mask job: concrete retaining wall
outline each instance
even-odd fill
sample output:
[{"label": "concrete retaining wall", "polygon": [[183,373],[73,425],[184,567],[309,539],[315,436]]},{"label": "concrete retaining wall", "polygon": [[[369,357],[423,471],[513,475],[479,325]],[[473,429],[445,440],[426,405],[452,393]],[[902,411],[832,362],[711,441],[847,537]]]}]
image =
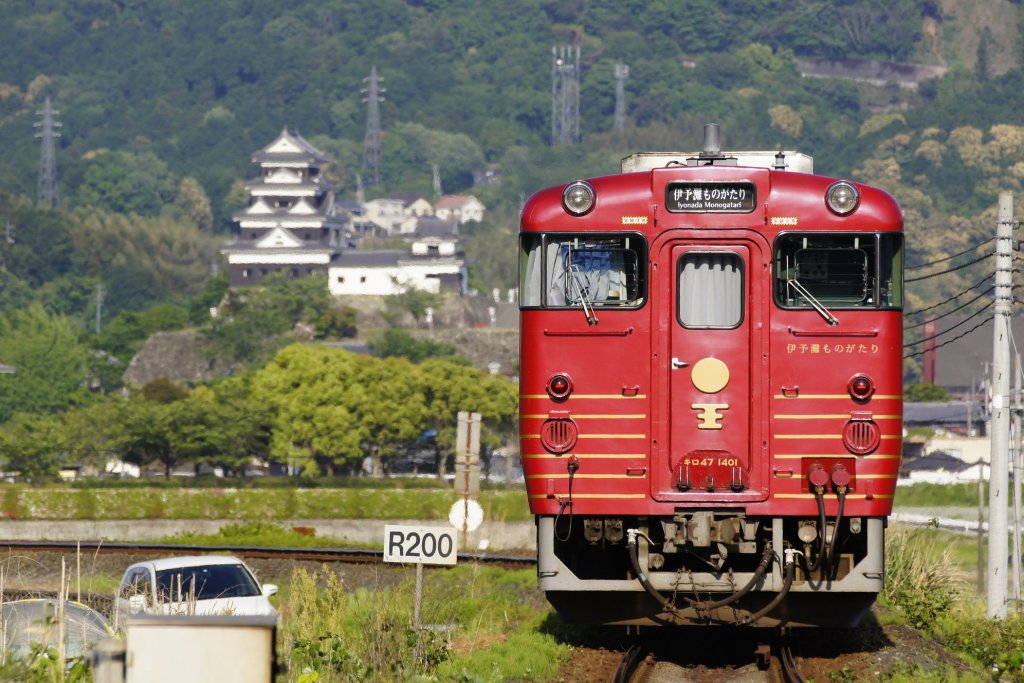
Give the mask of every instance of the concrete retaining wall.
[{"label": "concrete retaining wall", "polygon": [[[95,521],[20,521],[2,520],[0,524],[0,539],[24,541],[68,541],[153,542],[165,537],[191,532],[197,534],[215,534],[223,526],[237,524],[237,520],[145,520]],[[331,519],[307,520],[297,519],[278,523],[283,527],[299,527],[312,528],[316,537],[347,540],[360,545],[383,545],[385,525],[448,526],[447,521],[433,520],[343,520]],[[533,522],[484,522],[480,528],[468,535],[468,543],[464,544],[461,532],[457,536],[461,550],[471,552],[485,549],[498,550],[536,550],[535,528]]]}]

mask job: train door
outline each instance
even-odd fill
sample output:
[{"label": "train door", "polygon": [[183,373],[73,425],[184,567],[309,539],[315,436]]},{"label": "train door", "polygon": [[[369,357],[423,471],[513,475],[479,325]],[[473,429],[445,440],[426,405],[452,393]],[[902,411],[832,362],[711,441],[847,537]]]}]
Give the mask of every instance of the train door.
[{"label": "train door", "polygon": [[670,255],[671,266],[664,275],[672,280],[663,289],[672,299],[660,308],[664,317],[659,327],[667,336],[668,356],[661,362],[669,397],[661,406],[667,412],[668,448],[660,450],[659,476],[653,477],[654,497],[664,500],[748,500],[764,498],[762,419],[765,396],[767,364],[762,363],[761,345],[764,296],[768,293],[763,283],[767,265],[757,244],[746,239],[726,242],[678,243],[667,245],[663,254]]}]

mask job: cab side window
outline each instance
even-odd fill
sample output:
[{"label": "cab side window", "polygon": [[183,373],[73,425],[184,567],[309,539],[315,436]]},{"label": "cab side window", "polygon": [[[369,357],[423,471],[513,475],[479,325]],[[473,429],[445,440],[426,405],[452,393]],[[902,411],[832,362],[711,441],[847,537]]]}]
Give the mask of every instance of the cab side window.
[{"label": "cab side window", "polygon": [[646,297],[646,243],[641,235],[567,234],[524,234],[521,239],[520,266],[520,303],[524,307],[583,308],[637,307],[642,305]]}]

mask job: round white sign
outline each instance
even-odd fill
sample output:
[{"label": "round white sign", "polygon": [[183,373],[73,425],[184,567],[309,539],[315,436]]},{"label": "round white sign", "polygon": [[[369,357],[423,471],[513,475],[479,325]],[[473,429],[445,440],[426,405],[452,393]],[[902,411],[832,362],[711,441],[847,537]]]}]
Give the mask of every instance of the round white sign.
[{"label": "round white sign", "polygon": [[482,524],[484,514],[482,507],[474,500],[461,500],[455,502],[452,506],[449,513],[448,520],[453,527],[460,530],[465,528],[469,531],[474,531]]}]

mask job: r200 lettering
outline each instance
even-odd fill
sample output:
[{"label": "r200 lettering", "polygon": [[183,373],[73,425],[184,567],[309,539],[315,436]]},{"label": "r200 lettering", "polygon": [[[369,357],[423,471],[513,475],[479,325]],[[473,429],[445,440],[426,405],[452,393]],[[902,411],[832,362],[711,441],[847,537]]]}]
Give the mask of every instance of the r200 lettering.
[{"label": "r200 lettering", "polygon": [[437,557],[446,558],[450,557],[454,549],[451,535],[411,532],[407,534],[397,531],[390,531],[388,554],[406,557],[424,557],[428,558]]}]

